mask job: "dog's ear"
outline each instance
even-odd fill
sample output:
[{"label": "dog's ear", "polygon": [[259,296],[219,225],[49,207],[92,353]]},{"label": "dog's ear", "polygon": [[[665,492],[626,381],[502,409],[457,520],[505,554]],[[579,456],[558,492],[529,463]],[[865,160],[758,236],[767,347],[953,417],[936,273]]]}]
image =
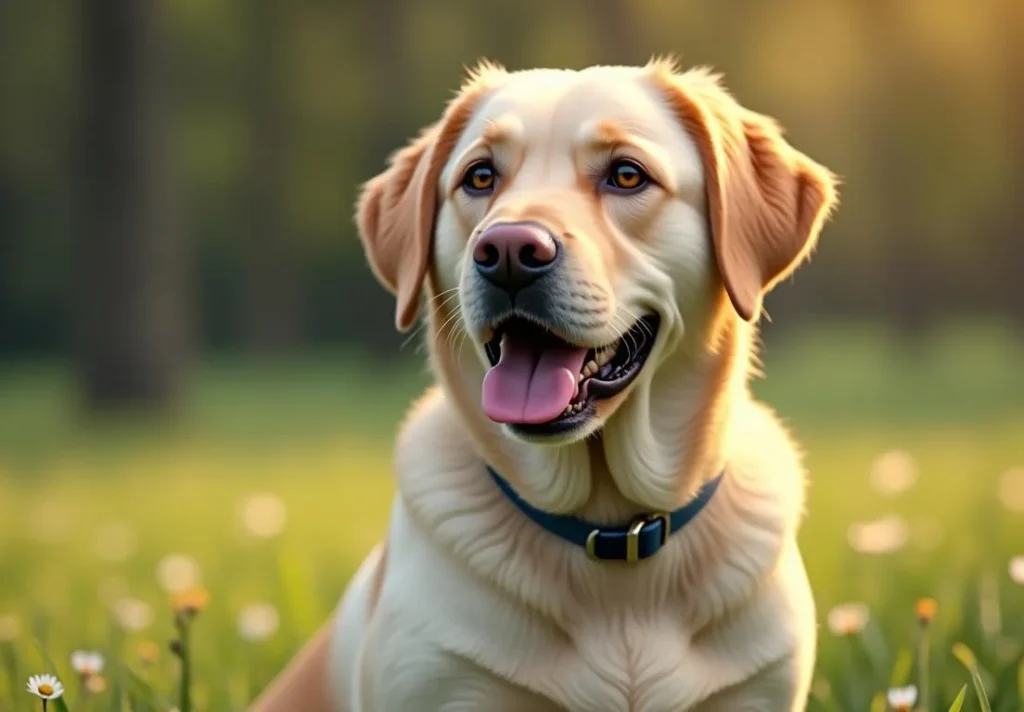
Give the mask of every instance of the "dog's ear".
[{"label": "dog's ear", "polygon": [[788,144],[774,119],[742,108],[720,84],[717,76],[703,70],[693,70],[681,75],[665,65],[653,65],[656,80],[673,111],[696,142],[704,167],[709,218],[717,263],[725,288],[737,313],[746,321],[757,321],[764,296],[777,282],[787,277],[813,249],[823,225],[837,202],[837,181],[831,172]]},{"label": "dog's ear", "polygon": [[438,201],[438,184],[440,175],[480,96],[496,77],[505,73],[499,66],[484,62],[472,71],[456,97],[448,106],[441,120],[425,129],[405,147],[391,156],[387,169],[364,184],[356,208],[356,224],[370,264],[379,281],[397,297],[396,326],[399,331],[406,331],[414,324],[418,315],[423,282],[429,265]]}]

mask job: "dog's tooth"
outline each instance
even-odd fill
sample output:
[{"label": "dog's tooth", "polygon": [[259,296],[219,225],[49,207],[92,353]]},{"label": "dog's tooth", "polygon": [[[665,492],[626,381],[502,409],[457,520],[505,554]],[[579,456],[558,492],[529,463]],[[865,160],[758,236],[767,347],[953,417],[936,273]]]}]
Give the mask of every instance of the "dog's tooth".
[{"label": "dog's tooth", "polygon": [[582,375],[585,377],[589,377],[594,375],[598,371],[599,365],[594,361],[592,360],[587,362],[582,371]]},{"label": "dog's tooth", "polygon": [[617,341],[616,343],[605,347],[598,352],[596,356],[596,361],[599,367],[605,365],[615,354],[617,347]]}]

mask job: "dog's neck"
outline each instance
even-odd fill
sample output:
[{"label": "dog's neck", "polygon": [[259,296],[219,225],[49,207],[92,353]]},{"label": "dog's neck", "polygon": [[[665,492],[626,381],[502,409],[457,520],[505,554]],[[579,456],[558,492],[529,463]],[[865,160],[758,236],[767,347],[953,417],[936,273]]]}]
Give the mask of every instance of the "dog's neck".
[{"label": "dog's neck", "polygon": [[[599,432],[585,441],[559,446],[537,445],[514,440],[484,416],[479,407],[479,389],[485,369],[472,349],[433,349],[432,366],[447,396],[463,419],[481,458],[508,478],[529,502],[547,511],[581,516],[597,523],[620,524],[638,513],[674,509],[690,498],[703,483],[720,472],[727,461],[730,413],[738,399],[745,397],[752,330],[723,305],[707,323],[683,340],[648,379],[639,384]],[[440,331],[444,315],[435,315],[429,335],[439,344],[448,340]]]}]

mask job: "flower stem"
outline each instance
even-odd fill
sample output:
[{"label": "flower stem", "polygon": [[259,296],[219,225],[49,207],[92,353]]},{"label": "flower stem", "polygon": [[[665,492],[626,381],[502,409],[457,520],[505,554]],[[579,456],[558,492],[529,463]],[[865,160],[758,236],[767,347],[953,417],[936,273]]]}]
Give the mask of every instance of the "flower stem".
[{"label": "flower stem", "polygon": [[190,694],[191,680],[190,649],[188,634],[188,622],[183,620],[179,619],[178,625],[179,639],[181,649],[179,654],[181,668],[180,683],[180,693],[179,706],[180,712],[191,712],[191,698]]},{"label": "flower stem", "polygon": [[918,645],[918,685],[920,697],[920,709],[925,712],[929,712],[929,667],[930,651],[928,630],[926,626],[922,626],[920,630]]}]

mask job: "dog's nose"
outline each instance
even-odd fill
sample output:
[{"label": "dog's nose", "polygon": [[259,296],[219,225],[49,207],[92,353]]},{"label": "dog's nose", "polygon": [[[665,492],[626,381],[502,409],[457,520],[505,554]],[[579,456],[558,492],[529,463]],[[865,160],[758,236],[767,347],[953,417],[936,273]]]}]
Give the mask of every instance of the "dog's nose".
[{"label": "dog's nose", "polygon": [[552,270],[555,266],[560,253],[557,242],[547,230],[538,225],[530,223],[505,223],[490,227],[480,235],[474,248],[473,256],[478,273],[497,286],[509,291],[521,289]]}]

